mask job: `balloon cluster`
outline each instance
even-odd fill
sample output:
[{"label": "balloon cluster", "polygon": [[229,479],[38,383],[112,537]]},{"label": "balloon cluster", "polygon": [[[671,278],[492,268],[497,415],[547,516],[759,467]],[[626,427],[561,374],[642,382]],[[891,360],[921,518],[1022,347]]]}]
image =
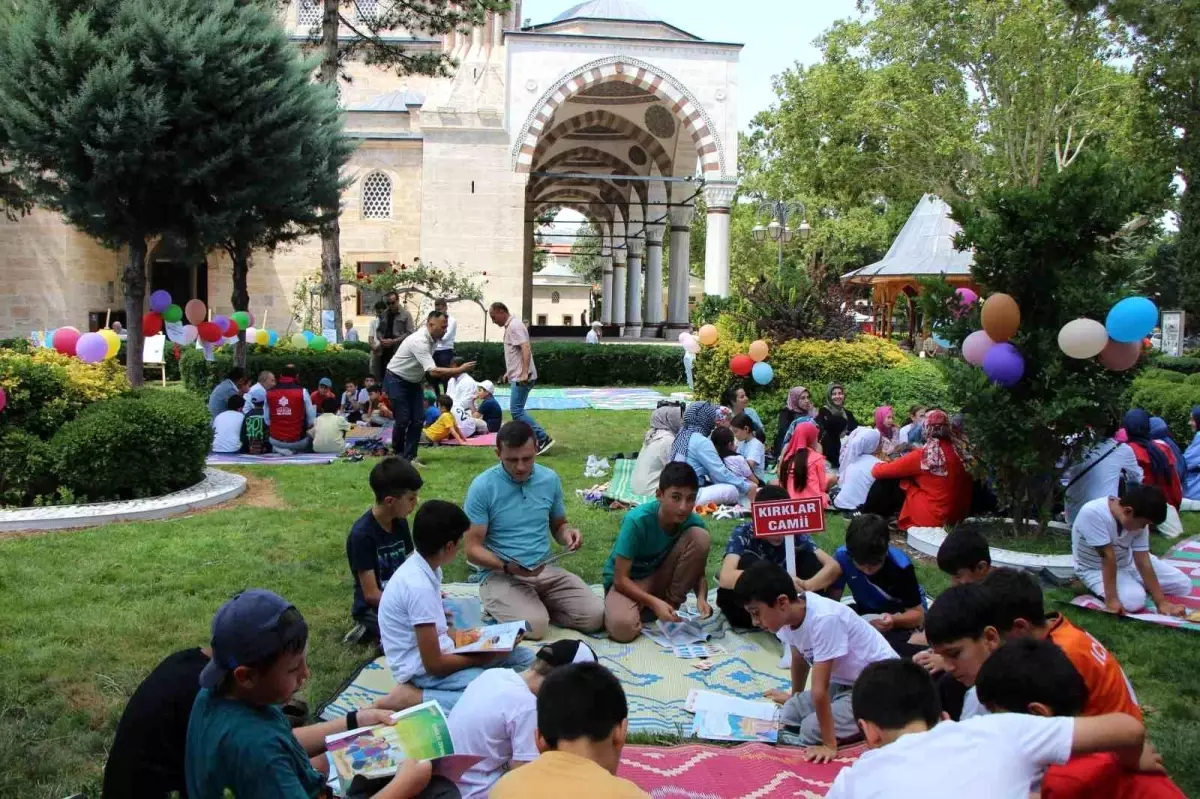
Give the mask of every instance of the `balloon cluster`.
[{"label": "balloon cluster", "polygon": [[[748,347],[748,354],[735,355],[730,362],[730,370],[739,377],[752,377],[758,385],[768,385],[774,378],[773,368],[765,361],[769,354],[769,346],[765,340],[756,340]],[[702,346],[713,346],[717,341],[720,334],[714,325],[709,324],[701,327],[695,336],[686,332],[680,334],[679,341],[687,352],[697,354]]]},{"label": "balloon cluster", "polygon": [[[969,334],[963,342],[962,355],[967,362],[983,368],[984,372],[993,383],[1008,388],[1015,386],[1023,377],[1025,370],[1025,360],[1019,350],[1009,342],[1020,326],[1020,310],[1015,300],[1009,294],[997,293],[990,296],[984,301],[981,313],[983,329]],[[958,289],[969,292],[974,301],[979,298],[968,289]],[[959,293],[960,301],[965,305],[969,305],[963,295]]]},{"label": "balloon cluster", "polygon": [[[255,328],[255,316],[248,311],[236,311],[228,315],[218,314],[208,319],[209,310],[200,299],[191,299],[182,307],[173,303],[171,295],[163,289],[152,293],[149,299],[150,311],[143,316],[143,331],[146,336],[154,336],[164,332],[169,340],[178,345],[187,346],[199,342],[203,345],[213,346],[236,343],[240,332],[245,332],[247,342],[265,346],[274,346],[280,337],[275,331]],[[186,318],[187,324],[181,324]]]},{"label": "balloon cluster", "polygon": [[47,335],[47,344],[62,354],[78,357],[84,363],[96,363],[117,357],[121,341],[116,333],[107,329],[96,332],[82,333],[75,328],[67,326],[56,329]]},{"label": "balloon cluster", "polygon": [[1158,309],[1154,302],[1145,297],[1135,296],[1120,300],[1110,310],[1104,324],[1094,320],[1085,318],[1076,319],[1063,326],[1058,335],[1059,348],[1069,357],[1079,359],[1097,358],[1098,362],[1111,371],[1125,371],[1135,365],[1141,355],[1144,338],[1152,332],[1159,319]]}]

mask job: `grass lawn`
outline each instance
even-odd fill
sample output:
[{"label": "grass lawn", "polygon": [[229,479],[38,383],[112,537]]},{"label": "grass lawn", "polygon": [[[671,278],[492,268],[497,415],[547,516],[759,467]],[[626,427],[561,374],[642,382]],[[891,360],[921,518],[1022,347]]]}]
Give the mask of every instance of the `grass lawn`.
[{"label": "grass lawn", "polygon": [[[104,757],[125,700],[145,674],[167,653],[206,642],[212,612],[232,593],[259,585],[279,592],[301,608],[311,625],[310,664],[314,674],[303,692],[313,707],[329,698],[364,655],[340,644],[348,626],[352,585],[343,549],[348,526],[372,502],[366,480],[372,461],[362,463],[247,469],[253,490],[233,505],[180,519],[0,540],[0,737],[0,796],[61,797],[82,789],[97,797]],[[1118,654],[1146,709],[1152,735],[1185,793],[1200,794],[1200,636],[1073,610],[1067,613]],[[557,440],[555,450],[542,461],[563,476],[569,518],[585,532],[584,552],[564,564],[596,583],[622,514],[587,508],[574,492],[597,481],[582,476],[585,456],[637,449],[649,412],[563,411],[535,413]],[[428,453],[424,496],[463,501],[471,477],[495,461],[489,449],[444,449]],[[713,522],[714,544],[709,573],[714,573],[733,522]],[[935,566],[924,562],[917,567],[928,590],[938,594],[947,583]],[[828,550],[841,543],[845,522],[832,517],[829,531],[817,540]],[[461,561],[446,569],[446,580],[465,580],[468,568]],[[1200,517],[1185,513],[1189,531],[1200,532]],[[1051,599],[1070,599],[1070,591],[1051,591]]]}]

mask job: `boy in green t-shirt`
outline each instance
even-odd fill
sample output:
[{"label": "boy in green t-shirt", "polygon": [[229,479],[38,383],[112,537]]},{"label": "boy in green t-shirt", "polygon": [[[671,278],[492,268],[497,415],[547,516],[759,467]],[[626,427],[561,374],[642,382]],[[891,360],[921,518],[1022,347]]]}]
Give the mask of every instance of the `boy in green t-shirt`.
[{"label": "boy in green t-shirt", "polygon": [[611,639],[622,644],[631,641],[641,633],[643,615],[663,621],[680,621],[677,610],[685,601],[689,590],[695,589],[698,610],[705,619],[713,612],[707,600],[705,569],[711,541],[703,521],[694,511],[699,482],[695,470],[684,462],[671,462],[661,472],[655,501],[637,507],[627,513],[604,569],[605,597],[605,627]]}]

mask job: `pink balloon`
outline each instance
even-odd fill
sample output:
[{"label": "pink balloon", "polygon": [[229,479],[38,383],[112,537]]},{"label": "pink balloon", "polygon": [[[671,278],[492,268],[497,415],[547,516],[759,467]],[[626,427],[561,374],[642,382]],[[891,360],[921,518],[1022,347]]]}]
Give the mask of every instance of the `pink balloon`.
[{"label": "pink balloon", "polygon": [[986,353],[997,344],[982,329],[969,334],[963,342],[962,351],[964,359],[969,363],[976,366],[982,366]]},{"label": "pink balloon", "polygon": [[0,411],[1,413],[7,405],[7,399],[6,394],[3,388],[0,388]]},{"label": "pink balloon", "polygon": [[107,353],[108,343],[105,338],[98,333],[90,332],[80,336],[77,342],[75,354],[82,361],[86,363],[94,363],[104,360]]},{"label": "pink balloon", "polygon": [[80,333],[76,328],[69,327],[61,327],[55,330],[51,343],[52,347],[60,353],[72,356],[76,354],[76,347],[80,337]]},{"label": "pink balloon", "polygon": [[1105,367],[1113,371],[1123,371],[1127,370],[1136,364],[1141,354],[1142,348],[1142,341],[1135,341],[1126,343],[1110,340],[1098,357],[1099,362]]},{"label": "pink balloon", "polygon": [[206,320],[207,309],[204,303],[198,299],[192,299],[187,302],[184,309],[185,316],[190,324],[197,325]]}]

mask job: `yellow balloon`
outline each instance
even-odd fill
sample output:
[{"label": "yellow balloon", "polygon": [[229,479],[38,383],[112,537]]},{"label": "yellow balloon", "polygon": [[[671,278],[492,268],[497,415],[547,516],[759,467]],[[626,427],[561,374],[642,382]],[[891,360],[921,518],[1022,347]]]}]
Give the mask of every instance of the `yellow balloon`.
[{"label": "yellow balloon", "polygon": [[266,346],[269,342],[269,335],[268,331],[264,330],[258,330],[256,334],[256,343],[259,345]]},{"label": "yellow balloon", "polygon": [[706,324],[699,329],[697,337],[700,343],[705,346],[711,346],[715,344],[719,338],[719,334],[717,329],[714,325]]},{"label": "yellow balloon", "polygon": [[118,335],[112,330],[107,328],[98,332],[105,340],[107,344],[105,359],[111,359],[117,356],[120,347],[121,341]]},{"label": "yellow balloon", "polygon": [[762,362],[768,357],[769,351],[768,344],[763,340],[755,340],[750,346],[748,352],[754,362]]}]

